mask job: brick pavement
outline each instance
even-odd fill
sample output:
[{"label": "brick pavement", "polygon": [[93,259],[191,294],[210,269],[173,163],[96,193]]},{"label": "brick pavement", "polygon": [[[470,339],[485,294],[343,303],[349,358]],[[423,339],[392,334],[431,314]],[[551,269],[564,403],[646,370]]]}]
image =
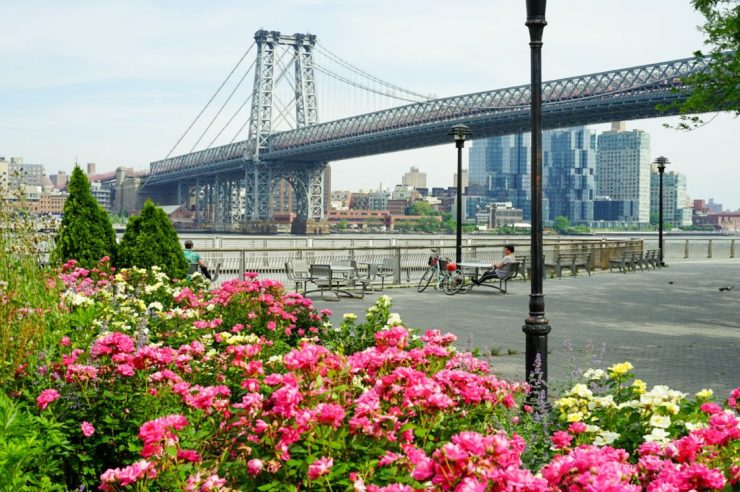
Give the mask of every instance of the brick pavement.
[{"label": "brick pavement", "polygon": [[[549,340],[549,368],[551,385],[556,388],[568,383],[574,366],[584,368],[598,365],[604,345],[604,365],[629,360],[635,367],[635,374],[650,385],[664,384],[681,391],[694,392],[706,387],[714,389],[716,395],[723,396],[740,384],[740,259],[675,261],[667,268],[626,274],[603,272],[559,279],[547,279],[544,284],[547,316],[553,328]],[[517,281],[509,283],[509,294],[503,295],[492,289],[475,289],[469,293],[450,296],[430,289],[420,294],[409,288],[385,289],[393,300],[393,311],[399,313],[406,324],[416,328],[438,328],[457,334],[459,348],[477,347],[490,355],[490,348],[499,349],[500,355],[489,358],[495,372],[507,379],[524,379],[524,337],[521,328],[528,311],[529,282]],[[316,298],[316,306],[332,308],[335,322],[339,322],[343,313],[353,312],[359,315],[378,298],[378,294],[370,294],[363,300],[343,299],[339,302],[324,302]],[[735,285],[735,290],[720,292],[719,287]]]}]

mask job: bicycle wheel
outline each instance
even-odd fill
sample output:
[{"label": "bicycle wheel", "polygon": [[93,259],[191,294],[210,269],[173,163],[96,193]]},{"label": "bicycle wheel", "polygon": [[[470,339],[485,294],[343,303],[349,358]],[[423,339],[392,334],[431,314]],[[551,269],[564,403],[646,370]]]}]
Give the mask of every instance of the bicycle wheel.
[{"label": "bicycle wheel", "polygon": [[421,293],[428,287],[435,273],[436,269],[434,266],[430,266],[425,272],[421,278],[417,287],[417,291]]},{"label": "bicycle wheel", "polygon": [[449,272],[445,281],[443,285],[443,291],[448,295],[453,295],[459,292],[462,288],[464,284],[464,277],[463,273],[459,270],[454,270],[456,271]]}]

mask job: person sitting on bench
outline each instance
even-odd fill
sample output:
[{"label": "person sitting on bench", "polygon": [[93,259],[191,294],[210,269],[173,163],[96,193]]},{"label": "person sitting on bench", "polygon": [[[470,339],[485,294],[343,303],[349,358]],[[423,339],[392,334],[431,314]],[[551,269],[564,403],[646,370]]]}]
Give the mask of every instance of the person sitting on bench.
[{"label": "person sitting on bench", "polygon": [[514,256],[515,246],[510,244],[504,246],[503,250],[504,256],[500,262],[493,265],[491,270],[486,271],[481,277],[473,281],[477,286],[484,282],[491,279],[497,279],[508,278],[510,271],[510,264],[516,261]]},{"label": "person sitting on bench", "polygon": [[201,258],[200,254],[199,254],[192,250],[193,246],[193,242],[190,240],[186,240],[184,243],[185,248],[184,253],[185,258],[189,265],[191,265],[200,270],[200,272],[203,276],[209,280],[213,280],[208,270],[206,262]]}]

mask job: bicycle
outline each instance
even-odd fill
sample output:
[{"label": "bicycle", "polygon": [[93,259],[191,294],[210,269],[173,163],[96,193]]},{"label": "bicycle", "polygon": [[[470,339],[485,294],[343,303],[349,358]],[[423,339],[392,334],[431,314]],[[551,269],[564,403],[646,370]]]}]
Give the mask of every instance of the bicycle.
[{"label": "bicycle", "polygon": [[464,281],[464,276],[450,259],[442,257],[437,249],[432,249],[433,255],[429,257],[428,264],[429,266],[422,276],[417,287],[417,291],[421,293],[431,284],[432,279],[436,278],[436,288],[441,287],[445,294],[452,295],[460,291]]}]

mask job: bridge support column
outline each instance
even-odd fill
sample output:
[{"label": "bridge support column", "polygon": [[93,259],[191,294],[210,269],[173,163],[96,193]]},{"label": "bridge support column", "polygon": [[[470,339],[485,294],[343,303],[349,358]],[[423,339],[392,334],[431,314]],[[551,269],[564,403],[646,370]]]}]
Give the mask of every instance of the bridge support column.
[{"label": "bridge support column", "polygon": [[242,231],[246,233],[265,234],[271,234],[276,232],[276,225],[271,219],[271,211],[270,202],[272,191],[272,172],[269,163],[251,161],[245,165],[245,196],[244,221],[242,225]]},{"label": "bridge support column", "polygon": [[275,170],[292,185],[297,207],[297,217],[291,227],[291,234],[328,234],[329,226],[324,215],[324,172],[327,162],[292,162],[283,164]]}]

